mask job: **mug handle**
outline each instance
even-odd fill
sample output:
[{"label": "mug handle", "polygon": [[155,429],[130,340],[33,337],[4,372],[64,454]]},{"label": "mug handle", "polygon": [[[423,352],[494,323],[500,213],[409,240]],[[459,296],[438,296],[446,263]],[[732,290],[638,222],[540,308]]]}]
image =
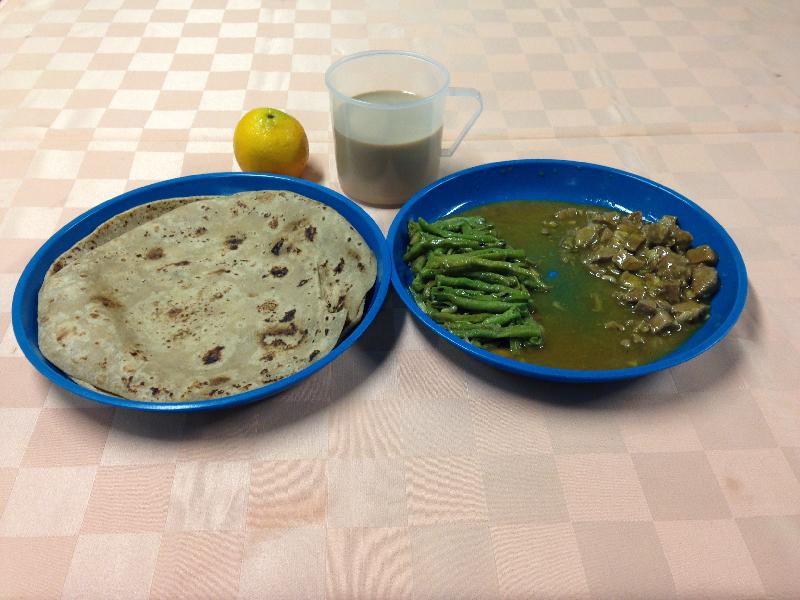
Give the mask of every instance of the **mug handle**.
[{"label": "mug handle", "polygon": [[470,118],[453,143],[450,147],[442,149],[441,156],[446,157],[452,156],[465,136],[477,120],[483,109],[483,103],[481,94],[477,89],[464,87],[453,87],[448,89],[448,96],[464,96],[474,98],[478,104],[477,109]]}]

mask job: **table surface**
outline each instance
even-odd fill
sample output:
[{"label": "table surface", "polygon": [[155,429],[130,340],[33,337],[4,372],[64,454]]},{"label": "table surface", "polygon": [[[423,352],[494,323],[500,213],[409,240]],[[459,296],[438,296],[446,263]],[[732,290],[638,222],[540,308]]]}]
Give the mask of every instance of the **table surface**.
[{"label": "table surface", "polygon": [[[0,597],[136,598],[225,597],[299,598],[800,597],[800,270],[797,265],[800,228],[800,5],[794,0],[546,0],[539,2],[381,0],[368,10],[351,0],[234,1],[226,8],[211,0],[5,0],[0,9]],[[393,294],[365,337],[337,361],[290,392],[239,410],[208,414],[154,415],[96,406],[51,386],[22,358],[9,323],[12,290],[24,265],[44,239],[77,214],[125,190],[182,174],[236,170],[231,149],[232,128],[244,110],[261,105],[283,107],[303,121],[312,143],[308,177],[337,188],[323,72],[334,57],[375,48],[410,49],[434,56],[450,68],[454,84],[479,88],[486,111],[443,173],[495,159],[554,157],[602,163],[636,172],[675,188],[705,207],[728,229],[743,253],[750,277],[749,303],[727,340],[691,363],[627,384],[577,387],[512,377],[487,368],[426,334],[407,314]],[[395,210],[368,209],[385,232]],[[453,132],[464,112],[453,106]]]}]

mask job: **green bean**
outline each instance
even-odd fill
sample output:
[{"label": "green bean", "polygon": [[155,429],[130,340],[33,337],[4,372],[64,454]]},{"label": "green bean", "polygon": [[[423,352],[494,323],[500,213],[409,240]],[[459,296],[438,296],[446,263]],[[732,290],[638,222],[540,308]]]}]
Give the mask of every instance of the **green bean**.
[{"label": "green bean", "polygon": [[460,314],[446,313],[441,311],[431,310],[428,314],[436,321],[441,323],[446,322],[459,322],[480,323],[492,316],[490,313],[474,313]]},{"label": "green bean", "polygon": [[417,222],[417,224],[421,230],[430,233],[434,234],[440,237],[445,237],[452,232],[448,230],[432,225],[424,219],[420,217]]},{"label": "green bean", "polygon": [[438,284],[432,289],[438,292],[443,292],[452,293],[459,296],[464,297],[478,297],[486,295],[478,290],[472,290],[452,287],[450,286],[439,286]]},{"label": "green bean", "polygon": [[413,237],[408,249],[403,257],[404,261],[409,262],[424,254],[424,252],[430,248],[421,240],[414,242]]},{"label": "green bean", "polygon": [[422,255],[413,260],[411,267],[413,272],[417,273],[422,270],[428,258],[424,255]]},{"label": "green bean", "polygon": [[475,312],[502,313],[511,308],[515,308],[516,304],[495,299],[489,300],[467,298],[445,293],[437,293],[435,300],[449,304],[468,311]]},{"label": "green bean", "polygon": [[[444,268],[440,267],[441,263],[433,263],[432,268],[458,274],[468,269],[477,267],[483,270],[508,275],[513,275],[528,289],[536,291],[544,291],[550,289],[533,266],[526,266],[526,264],[497,260],[490,253],[495,253],[497,258],[501,258],[506,249],[491,248],[481,255],[476,256],[472,253],[467,253],[448,255],[442,258],[453,259],[446,262]],[[468,264],[469,258],[476,258],[476,263]]]},{"label": "green bean", "polygon": [[531,273],[530,281],[524,284],[529,288],[536,291],[545,291],[550,289],[550,286],[545,283],[537,269],[536,265],[530,260],[526,259],[525,262]]},{"label": "green bean", "polygon": [[537,291],[546,291],[550,289],[549,285],[545,284],[538,272],[532,270],[528,276],[521,279],[521,283],[530,290]]},{"label": "green bean", "polygon": [[417,273],[411,283],[411,289],[417,292],[421,292],[425,286],[425,284],[420,274]]},{"label": "green bean", "polygon": [[479,234],[454,231],[440,228],[433,224],[428,223],[424,219],[420,218],[418,222],[421,231],[443,238],[452,238],[471,239],[476,241],[488,243],[501,241],[496,236],[489,234]]},{"label": "green bean", "polygon": [[442,286],[447,286],[478,290],[484,292],[490,293],[505,292],[521,292],[530,295],[528,291],[524,288],[516,288],[504,285],[490,283],[466,277],[452,277],[444,275],[436,275],[436,284]]},{"label": "green bean", "polygon": [[463,289],[447,286],[437,286],[432,289],[432,293],[448,293],[462,297],[473,298],[483,300],[499,300],[509,302],[526,304],[533,301],[528,293],[515,290],[508,292],[493,293],[485,294],[478,290]]},{"label": "green bean", "polygon": [[506,246],[506,242],[490,235],[467,235],[453,232],[448,235],[438,236],[427,233],[421,233],[421,241],[457,240],[474,242],[475,249],[492,248],[502,248]]},{"label": "green bean", "polygon": [[511,325],[504,327],[484,327],[479,325],[473,326],[468,325],[458,326],[451,324],[450,330],[460,336],[466,338],[499,339],[521,338],[529,340],[534,344],[540,344],[542,337],[542,328],[534,322],[530,322],[522,325]]},{"label": "green bean", "polygon": [[521,279],[536,280],[539,276],[527,268],[515,263],[490,260],[483,258],[457,254],[453,255],[431,256],[422,272],[431,271],[435,274],[437,272],[446,273],[461,273],[472,270],[482,270],[509,275],[516,275]]},{"label": "green bean", "polygon": [[487,317],[482,323],[483,326],[502,326],[510,324],[515,320],[521,318],[522,314],[518,308],[513,308],[503,313]]},{"label": "green bean", "polygon": [[492,236],[481,236],[485,239],[482,239],[478,236],[464,236],[460,234],[456,234],[442,237],[433,235],[426,233],[420,233],[421,238],[420,241],[429,243],[433,247],[455,248],[458,249],[465,248],[470,252],[475,250],[482,249],[504,248],[507,243]]},{"label": "green bean", "polygon": [[435,276],[436,284],[440,286],[445,286],[458,287],[466,289],[472,289],[487,292],[496,291],[497,288],[503,287],[464,277],[452,277],[438,274]]},{"label": "green bean", "polygon": [[421,255],[427,250],[435,248],[464,249],[473,249],[488,246],[493,246],[498,247],[503,243],[497,242],[486,244],[474,240],[447,238],[432,238],[428,239],[424,238],[409,247],[403,258],[407,262],[412,260]]},{"label": "green bean", "polygon": [[409,262],[413,261],[418,257],[424,254],[428,248],[420,238],[415,242],[413,237],[411,241],[410,239],[410,244],[406,252],[403,257],[404,261]]},{"label": "green bean", "polygon": [[427,263],[425,271],[429,271],[440,272],[445,274],[449,272],[463,272],[472,269],[484,269],[488,271],[505,273],[509,271],[512,267],[511,263],[496,261],[492,261],[475,257],[460,255],[432,256]]},{"label": "green bean", "polygon": [[416,303],[426,314],[430,312],[430,308],[428,307],[427,303],[420,293],[412,289],[411,290],[411,294],[414,299]]},{"label": "green bean", "polygon": [[498,248],[483,248],[476,250],[472,250],[460,253],[461,256],[469,256],[487,259],[490,260],[503,260],[520,259],[525,257],[525,252],[520,249]]},{"label": "green bean", "polygon": [[435,225],[440,228],[453,231],[454,230],[458,230],[466,224],[473,226],[484,227],[486,223],[485,219],[481,217],[473,217],[456,216],[442,219],[435,221]]},{"label": "green bean", "polygon": [[433,281],[429,281],[424,284],[421,294],[423,298],[427,299],[431,299],[431,290],[433,289],[435,282]]},{"label": "green bean", "polygon": [[519,338],[511,338],[509,341],[510,351],[513,353],[517,353],[523,349],[524,345],[523,341]]},{"label": "green bean", "polygon": [[464,274],[464,276],[472,280],[477,280],[488,283],[501,285],[511,288],[517,288],[521,286],[518,280],[515,276],[505,276],[497,273],[489,272],[469,272]]}]

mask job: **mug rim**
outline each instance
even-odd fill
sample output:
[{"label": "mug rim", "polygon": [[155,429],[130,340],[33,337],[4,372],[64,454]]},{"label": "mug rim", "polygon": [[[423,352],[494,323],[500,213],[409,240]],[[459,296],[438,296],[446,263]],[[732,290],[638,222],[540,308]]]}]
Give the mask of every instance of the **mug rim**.
[{"label": "mug rim", "polygon": [[[447,91],[450,84],[450,75],[448,70],[444,65],[432,58],[412,51],[392,50],[368,50],[345,56],[337,60],[329,66],[325,73],[325,84],[331,94],[337,96],[344,101],[349,102],[362,107],[380,110],[402,110],[430,103]],[[426,62],[444,74],[444,82],[435,92],[417,100],[395,104],[375,103],[357,99],[342,92],[334,86],[331,80],[334,71],[347,63],[356,60],[377,55],[386,55],[403,56],[420,60]]]}]

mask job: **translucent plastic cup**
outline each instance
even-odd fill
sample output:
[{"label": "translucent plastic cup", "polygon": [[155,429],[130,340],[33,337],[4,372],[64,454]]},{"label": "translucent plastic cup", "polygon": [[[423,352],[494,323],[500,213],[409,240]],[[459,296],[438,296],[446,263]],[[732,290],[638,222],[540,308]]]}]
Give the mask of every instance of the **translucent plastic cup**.
[{"label": "translucent plastic cup", "polygon": [[[449,87],[450,78],[446,68],[430,58],[410,52],[388,51],[369,51],[347,56],[334,63],[326,72],[325,79],[330,95],[337,170],[342,190],[352,198],[366,204],[382,206],[399,206],[420,189],[438,178],[440,156],[451,156],[482,111],[482,99],[478,90],[471,88]],[[476,100],[477,108],[450,147],[442,149],[442,132],[446,96],[467,96]]]}]

